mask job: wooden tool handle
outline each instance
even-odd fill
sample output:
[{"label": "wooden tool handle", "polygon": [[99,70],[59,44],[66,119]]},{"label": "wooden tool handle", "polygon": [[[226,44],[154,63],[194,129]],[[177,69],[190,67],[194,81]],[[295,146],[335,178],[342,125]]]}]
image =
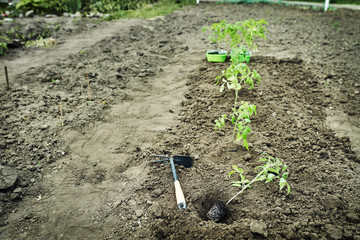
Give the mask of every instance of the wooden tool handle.
[{"label": "wooden tool handle", "polygon": [[177,204],[179,209],[186,209],[186,204],[184,195],[180,185],[180,183],[177,179],[177,181],[174,181],[175,189]]}]

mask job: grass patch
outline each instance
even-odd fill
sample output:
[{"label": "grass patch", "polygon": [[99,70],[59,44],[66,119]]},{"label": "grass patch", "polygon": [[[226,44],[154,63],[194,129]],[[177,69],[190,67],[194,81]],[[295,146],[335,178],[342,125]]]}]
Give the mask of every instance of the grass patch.
[{"label": "grass patch", "polygon": [[195,3],[195,1],[187,0],[180,0],[176,1],[172,0],[159,0],[158,2],[151,4],[147,4],[135,10],[126,10],[118,11],[114,13],[111,14],[110,17],[105,18],[105,20],[109,20],[125,18],[145,18],[143,19],[166,15],[171,13],[177,10],[186,5],[196,4]]},{"label": "grass patch", "polygon": [[[360,0],[330,0],[330,4],[349,4],[360,5]],[[286,0],[289,1],[293,1],[310,2],[323,3],[326,1],[324,0]]]},{"label": "grass patch", "polygon": [[[249,3],[247,4],[256,3],[266,3],[269,1],[265,0],[218,0],[217,3]],[[349,4],[360,5],[360,0],[330,0],[330,4]],[[292,2],[290,1],[304,2],[321,3],[325,3],[325,0],[279,0],[283,2],[286,1]]]}]

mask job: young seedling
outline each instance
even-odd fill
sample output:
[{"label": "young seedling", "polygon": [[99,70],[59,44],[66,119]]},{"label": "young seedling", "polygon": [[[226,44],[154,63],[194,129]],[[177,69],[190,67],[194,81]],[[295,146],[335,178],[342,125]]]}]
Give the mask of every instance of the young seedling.
[{"label": "young seedling", "polygon": [[256,106],[252,105],[247,102],[243,102],[238,108],[232,108],[232,112],[229,117],[228,119],[227,115],[225,115],[221,116],[218,120],[215,120],[215,129],[216,133],[220,128],[220,130],[224,128],[225,126],[225,122],[226,120],[231,121],[231,122],[234,126],[232,139],[235,141],[243,141],[243,144],[246,149],[249,150],[249,148],[247,140],[247,136],[251,131],[249,125],[251,122],[250,117],[253,115],[257,116],[256,115]]},{"label": "young seedling", "polygon": [[260,161],[266,162],[265,165],[256,167],[255,169],[259,169],[259,171],[255,178],[251,180],[246,179],[243,169],[239,168],[235,165],[232,166],[234,170],[228,173],[229,178],[234,174],[238,174],[239,178],[239,181],[233,181],[232,186],[241,188],[242,189],[226,202],[226,204],[221,201],[216,201],[212,208],[208,211],[207,215],[208,219],[212,220],[216,222],[220,221],[227,216],[229,211],[227,205],[235,198],[246,190],[251,188],[252,184],[259,181],[262,181],[266,183],[273,182],[277,179],[279,179],[279,184],[280,192],[286,185],[287,189],[287,194],[291,193],[290,192],[290,186],[286,180],[288,176],[287,166],[282,163],[280,159],[276,158],[276,159],[265,153],[264,152],[265,157],[261,158]]},{"label": "young seedling", "polygon": [[235,92],[235,97],[234,108],[236,108],[238,99],[238,92],[242,89],[242,85],[244,84],[248,84],[250,86],[249,89],[253,89],[254,85],[256,82],[256,79],[258,84],[260,81],[260,76],[255,69],[251,71],[250,69],[247,65],[243,63],[238,64],[232,63],[227,69],[222,71],[220,75],[216,77],[215,82],[216,80],[216,85],[220,83],[221,79],[223,83],[220,88],[220,92],[224,91],[225,85],[226,85],[229,90],[234,90]]},{"label": "young seedling", "polygon": [[259,169],[260,170],[254,179],[248,181],[243,174],[243,170],[234,165],[233,166],[234,171],[228,173],[229,178],[235,173],[239,174],[240,181],[236,181],[232,182],[232,186],[241,188],[241,190],[232,197],[226,204],[227,205],[234,199],[239,195],[245,191],[246,189],[251,188],[251,184],[259,181],[263,181],[266,183],[274,182],[277,179],[279,179],[279,186],[280,192],[286,185],[287,189],[287,194],[290,194],[291,189],[289,185],[286,180],[289,174],[288,170],[288,166],[284,164],[279,158],[275,158],[265,153],[264,152],[265,157],[262,158],[258,161],[266,162],[265,165],[256,167],[255,170]]},{"label": "young seedling", "polygon": [[252,115],[256,115],[256,106],[252,105],[247,102],[241,102],[240,106],[238,106],[238,94],[244,84],[249,84],[249,89],[253,89],[255,82],[260,82],[260,76],[255,70],[251,71],[247,65],[243,63],[237,64],[233,64],[227,69],[222,71],[220,75],[215,79],[217,84],[219,84],[221,79],[223,83],[220,88],[220,92],[224,91],[225,85],[229,89],[235,91],[235,96],[234,107],[232,108],[232,112],[228,118],[226,114],[222,115],[218,120],[215,120],[215,131],[222,129],[225,125],[226,120],[229,120],[234,126],[233,135],[232,139],[235,141],[243,141],[243,144],[246,149],[249,150],[247,139],[248,132],[251,132],[249,125],[251,122],[250,118]]},{"label": "young seedling", "polygon": [[203,32],[210,31],[209,40],[220,45],[223,41],[231,48],[233,52],[237,51],[237,54],[232,54],[231,57],[232,61],[241,61],[240,58],[236,59],[235,58],[240,56],[241,52],[243,53],[241,56],[244,57],[248,54],[251,49],[255,52],[258,48],[257,44],[253,41],[257,38],[266,40],[267,29],[264,25],[268,23],[263,19],[257,20],[251,19],[241,22],[236,22],[235,24],[231,24],[224,20],[220,21],[219,23],[215,23],[209,27],[202,27]]},{"label": "young seedling", "polygon": [[221,44],[221,42],[225,42],[230,45],[231,48],[242,45],[244,45],[249,49],[253,49],[253,51],[257,51],[257,46],[254,42],[255,38],[263,39],[266,40],[266,33],[268,33],[267,29],[264,25],[268,23],[263,19],[257,20],[251,19],[241,22],[237,22],[233,24],[228,23],[226,20],[222,20],[218,23],[214,23],[211,27],[202,27],[203,32],[209,31],[211,33],[208,38],[215,43]]}]

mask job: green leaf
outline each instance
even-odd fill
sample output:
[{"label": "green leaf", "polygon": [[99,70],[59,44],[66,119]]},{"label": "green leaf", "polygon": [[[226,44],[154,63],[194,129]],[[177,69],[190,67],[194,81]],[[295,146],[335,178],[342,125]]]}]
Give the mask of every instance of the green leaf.
[{"label": "green leaf", "polygon": [[247,126],[246,126],[242,133],[242,137],[244,141],[245,139],[246,141],[248,133],[252,132],[251,131],[251,129]]},{"label": "green leaf", "polygon": [[288,172],[284,172],[282,175],[282,178],[286,180],[288,176],[289,173]]},{"label": "green leaf", "polygon": [[245,148],[249,151],[248,143],[247,140],[244,139],[243,142]]},{"label": "green leaf", "polygon": [[270,172],[267,176],[266,181],[265,183],[272,182],[275,177],[275,175],[271,173]]},{"label": "green leaf", "polygon": [[231,171],[230,173],[229,171],[228,177],[230,178],[232,174],[233,174],[237,171]]},{"label": "green leaf", "polygon": [[218,120],[215,120],[215,125],[216,123],[215,128],[216,133],[218,129],[222,129],[222,126]]},{"label": "green leaf", "polygon": [[290,185],[287,183],[286,182],[287,187],[287,191],[288,189],[287,194],[290,194],[290,189],[291,191]]},{"label": "green leaf", "polygon": [[224,118],[220,118],[220,124],[223,126],[225,126],[225,119]]},{"label": "green leaf", "polygon": [[231,183],[233,184],[230,186],[238,187],[242,187],[242,183],[240,181],[236,181]]},{"label": "green leaf", "polygon": [[281,178],[280,179],[279,186],[280,184],[280,190],[281,190],[285,187],[283,186],[287,186],[287,194],[290,194],[290,190],[291,190],[290,186],[285,179]]},{"label": "green leaf", "polygon": [[265,175],[261,175],[254,181],[262,181],[266,180],[267,177]]},{"label": "green leaf", "polygon": [[231,121],[233,125],[236,119],[235,115],[233,115]]},{"label": "green leaf", "polygon": [[269,168],[268,171],[274,173],[276,173],[278,176],[279,172],[278,170],[273,168]]},{"label": "green leaf", "polygon": [[241,173],[244,171],[242,169],[237,167],[236,165],[232,165],[232,168],[237,172]]},{"label": "green leaf", "polygon": [[284,178],[280,178],[279,182],[280,190],[284,189],[283,188],[287,183],[287,182]]}]

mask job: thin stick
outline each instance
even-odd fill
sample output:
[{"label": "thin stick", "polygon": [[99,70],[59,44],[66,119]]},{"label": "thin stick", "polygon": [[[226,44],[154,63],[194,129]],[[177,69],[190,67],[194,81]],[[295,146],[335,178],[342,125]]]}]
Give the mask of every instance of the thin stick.
[{"label": "thin stick", "polygon": [[89,100],[92,101],[91,94],[90,81],[89,80],[88,73],[87,76],[88,88],[89,96]]},{"label": "thin stick", "polygon": [[62,105],[60,102],[59,106],[60,104],[60,119],[62,126],[64,125],[63,122],[63,116]]},{"label": "thin stick", "polygon": [[6,79],[6,90],[10,90],[9,83],[8,73],[7,68],[8,67],[4,66]]}]

